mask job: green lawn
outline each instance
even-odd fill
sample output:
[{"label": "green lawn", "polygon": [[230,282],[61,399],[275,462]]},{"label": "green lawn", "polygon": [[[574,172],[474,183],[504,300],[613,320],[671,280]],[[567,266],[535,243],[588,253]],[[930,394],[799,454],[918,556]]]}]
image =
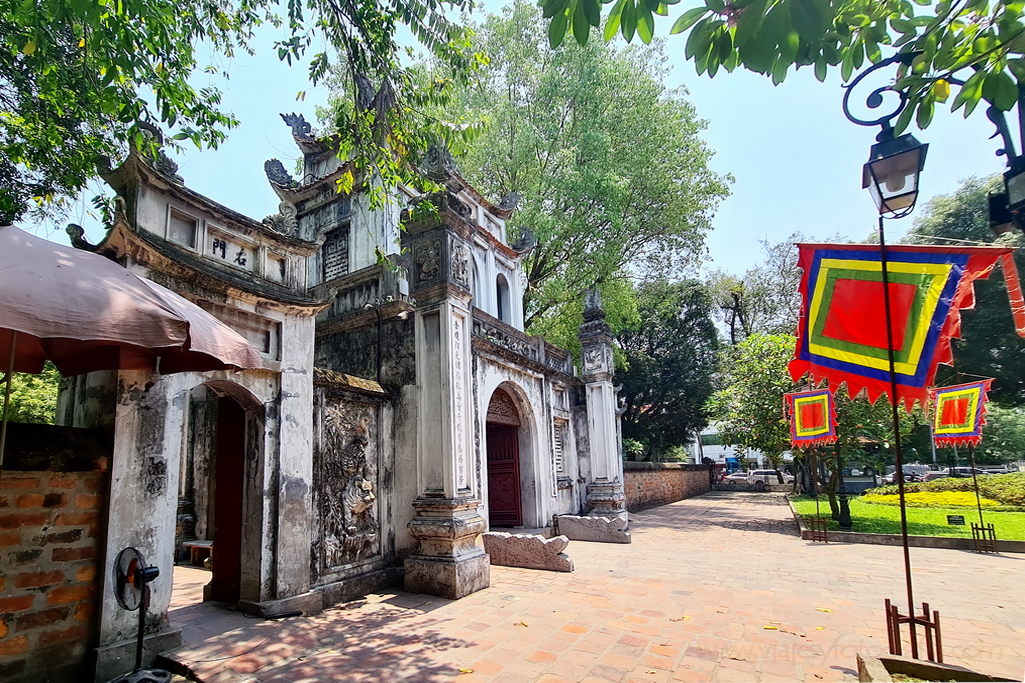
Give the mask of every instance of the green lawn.
[{"label": "green lawn", "polygon": [[[971,522],[978,522],[977,508],[907,508],[908,530],[910,535],[971,537]],[[858,498],[851,498],[850,506],[854,532],[889,534],[900,534],[900,507],[867,503]],[[993,512],[983,509],[984,522],[994,524],[997,538],[1007,540],[1025,540],[1025,512]],[[815,501],[807,496],[791,497],[795,510],[803,517],[815,516]],[[946,517],[950,514],[965,516],[965,526],[948,526]],[[827,497],[823,495],[819,498],[822,517],[830,518],[830,510]],[[838,530],[837,522],[830,520],[828,529]]]}]

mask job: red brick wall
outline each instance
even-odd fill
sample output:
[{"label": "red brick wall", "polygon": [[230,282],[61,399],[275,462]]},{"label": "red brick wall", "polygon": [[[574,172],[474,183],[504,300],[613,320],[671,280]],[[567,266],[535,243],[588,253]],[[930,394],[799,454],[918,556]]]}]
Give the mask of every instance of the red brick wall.
[{"label": "red brick wall", "polygon": [[624,462],[625,490],[628,510],[635,511],[666,504],[702,494],[710,490],[708,467],[700,465],[690,465],[679,463]]},{"label": "red brick wall", "polygon": [[0,480],[0,679],[6,683],[37,681],[68,681],[83,680],[82,672],[86,667],[94,645],[98,586],[97,576],[106,475],[99,472],[77,472],[69,473],[4,471]]}]

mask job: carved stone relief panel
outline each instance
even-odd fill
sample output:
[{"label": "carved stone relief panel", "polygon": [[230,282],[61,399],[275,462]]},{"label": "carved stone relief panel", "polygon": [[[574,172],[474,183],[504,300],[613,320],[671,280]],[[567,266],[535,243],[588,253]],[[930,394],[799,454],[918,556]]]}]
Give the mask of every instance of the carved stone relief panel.
[{"label": "carved stone relief panel", "polygon": [[436,238],[423,241],[414,246],[413,253],[415,283],[419,285],[431,284],[440,279],[442,260],[442,245],[440,239]]},{"label": "carved stone relief panel", "polygon": [[470,261],[470,257],[468,249],[460,242],[453,239],[451,264],[452,270],[452,278],[454,282],[469,291],[472,290],[471,284]]},{"label": "carved stone relief panel", "polygon": [[319,568],[322,573],[380,554],[380,540],[378,486],[379,452],[377,434],[377,408],[371,405],[325,396],[322,416],[323,422],[318,453],[316,486],[320,519],[320,547],[313,550],[319,557]]},{"label": "carved stone relief panel", "polygon": [[595,373],[610,372],[612,367],[611,354],[611,349],[604,345],[584,347],[583,353],[584,369],[585,373]]}]

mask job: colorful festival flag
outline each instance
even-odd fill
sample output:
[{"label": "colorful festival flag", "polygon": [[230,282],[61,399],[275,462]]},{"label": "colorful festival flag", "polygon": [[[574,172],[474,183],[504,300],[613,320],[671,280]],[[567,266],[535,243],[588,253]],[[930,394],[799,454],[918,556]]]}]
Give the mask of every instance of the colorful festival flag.
[{"label": "colorful festival flag", "polygon": [[967,445],[978,445],[981,441],[987,395],[992,380],[988,379],[983,381],[934,389],[933,441],[937,447]]},{"label": "colorful festival flag", "polygon": [[[816,384],[825,378],[833,388],[846,381],[851,398],[865,390],[872,403],[883,393],[890,394],[887,335],[879,247],[872,245],[799,244],[799,266],[803,271],[801,285],[802,305],[795,356],[788,369],[796,382],[808,372]],[[987,247],[896,245],[887,247],[888,289],[891,311],[898,402],[902,399],[910,412],[916,401],[926,402],[938,363],[953,364],[949,338],[960,336],[960,310],[974,307],[973,280],[988,277],[999,258],[1002,263],[1018,335],[1025,337],[1025,308],[1010,247]]]},{"label": "colorful festival flag", "polygon": [[828,389],[784,394],[784,410],[790,416],[791,438],[793,447],[806,447],[823,444],[833,443],[837,441],[835,404],[832,392]]}]

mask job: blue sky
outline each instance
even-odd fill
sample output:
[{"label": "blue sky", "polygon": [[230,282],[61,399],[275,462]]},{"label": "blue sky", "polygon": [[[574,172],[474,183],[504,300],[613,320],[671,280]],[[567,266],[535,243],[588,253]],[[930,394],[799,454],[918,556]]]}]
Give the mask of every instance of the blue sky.
[{"label": "blue sky", "polygon": [[[666,50],[673,68],[666,85],[686,87],[700,117],[709,123],[702,137],[716,153],[711,164],[716,171],[734,175],[733,195],[720,206],[708,242],[711,261],[704,266],[739,273],[757,264],[762,255],[758,240],[780,240],[797,231],[822,240],[837,234],[860,241],[876,228],[876,212],[867,191],[860,189],[861,169],[878,129],[856,126],[845,119],[841,107],[843,93],[838,72],[819,83],[808,68],[792,74],[777,88],[766,78],[746,71],[720,72],[714,79],[696,76],[692,64],[683,61],[684,36],[668,37]],[[264,178],[263,161],[277,157],[290,169],[298,153],[278,112],[298,112],[314,123],[314,107],[326,103],[327,89],[310,87],[303,66],[290,67],[279,61],[271,45],[275,33],[269,29],[259,36],[257,57],[241,57],[221,66],[230,72],[230,81],[203,75],[224,90],[224,106],[242,121],[218,150],[187,149],[176,159],[188,186],[236,210],[258,219],[276,212],[277,200]],[[964,178],[1001,171],[1004,163],[995,154],[997,141],[987,139],[994,130],[980,106],[968,121],[941,108],[927,131],[912,130],[920,141],[930,144],[917,216],[928,197],[953,192]],[[896,239],[912,225],[913,218],[887,222],[888,239]],[[657,33],[666,35],[671,22],[664,20]],[[306,91],[305,101],[295,101],[299,91]],[[90,238],[100,237],[93,227]]]}]

